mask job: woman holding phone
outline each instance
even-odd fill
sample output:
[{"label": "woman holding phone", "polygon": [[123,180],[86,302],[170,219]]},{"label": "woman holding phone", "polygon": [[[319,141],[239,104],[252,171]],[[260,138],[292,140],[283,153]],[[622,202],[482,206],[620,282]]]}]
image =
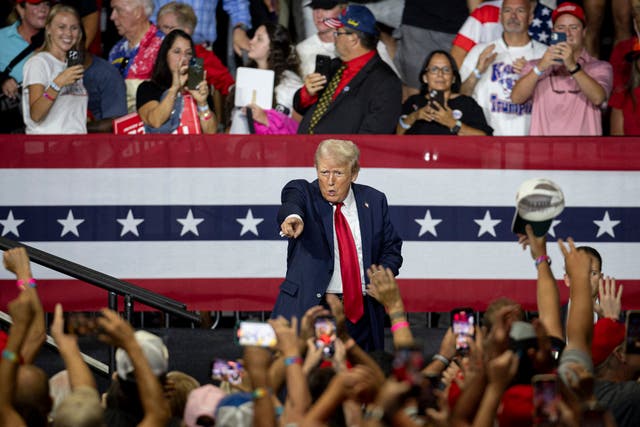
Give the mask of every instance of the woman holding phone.
[{"label": "woman holding phone", "polygon": [[[201,81],[195,85],[193,74],[191,80],[194,85],[188,86],[190,62],[194,55],[194,46],[191,37],[182,30],[177,29],[170,32],[164,39],[160,47],[152,73],[151,80],[143,82],[138,88],[136,96],[137,110],[145,126],[145,133],[175,133],[179,127],[194,126],[196,129],[189,129],[189,133],[196,133],[200,129],[202,133],[215,133],[217,128],[217,120],[215,114],[211,109],[212,100],[209,94],[209,88],[204,75],[195,78]],[[197,123],[191,123],[189,111],[197,111]]]},{"label": "woman holding phone", "polygon": [[466,135],[492,135],[493,129],[487,124],[482,109],[473,98],[459,93],[461,85],[459,72],[455,61],[447,51],[435,50],[426,58],[420,78],[423,83],[420,94],[409,97],[402,106],[402,113],[397,126],[397,134]]},{"label": "woman holding phone", "polygon": [[45,40],[42,50],[27,61],[23,69],[23,96],[22,103],[27,134],[87,134],[87,116],[88,94],[82,82],[84,70],[82,64],[67,66],[68,52],[77,52],[81,37],[80,18],[76,10],[69,6],[58,4],[51,9],[45,24]]}]

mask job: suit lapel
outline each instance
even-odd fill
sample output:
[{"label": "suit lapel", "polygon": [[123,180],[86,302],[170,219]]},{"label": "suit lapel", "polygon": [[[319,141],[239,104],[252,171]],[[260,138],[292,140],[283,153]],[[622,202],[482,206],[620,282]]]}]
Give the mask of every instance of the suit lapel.
[{"label": "suit lapel", "polygon": [[[352,184],[357,208],[360,228],[360,233],[362,242],[363,264],[363,268],[366,270],[371,264],[371,240],[373,235],[372,224],[372,212],[368,201],[362,193],[359,186],[356,184]],[[366,272],[364,275],[366,281],[368,282]]]},{"label": "suit lapel", "polygon": [[[349,95],[349,92],[351,92],[360,86],[365,80],[372,69],[379,59],[377,53],[365,65],[353,78],[338,95],[334,101],[330,103],[327,113],[331,111],[335,106],[339,104],[343,98]],[[345,91],[346,88],[349,88],[349,91]]]},{"label": "suit lapel", "polygon": [[334,258],[333,231],[333,212],[332,205],[323,198],[320,192],[318,182],[316,179],[313,183],[314,195],[313,199],[316,211],[320,218],[323,226],[326,242],[331,251],[331,257]]}]

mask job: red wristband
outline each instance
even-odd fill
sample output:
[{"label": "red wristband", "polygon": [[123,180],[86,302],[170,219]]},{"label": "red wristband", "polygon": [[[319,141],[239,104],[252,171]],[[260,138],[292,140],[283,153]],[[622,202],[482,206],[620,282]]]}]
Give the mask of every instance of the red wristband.
[{"label": "red wristband", "polygon": [[31,288],[36,288],[36,283],[35,279],[31,278],[28,280],[17,279],[16,284],[19,290],[25,290],[27,286]]}]

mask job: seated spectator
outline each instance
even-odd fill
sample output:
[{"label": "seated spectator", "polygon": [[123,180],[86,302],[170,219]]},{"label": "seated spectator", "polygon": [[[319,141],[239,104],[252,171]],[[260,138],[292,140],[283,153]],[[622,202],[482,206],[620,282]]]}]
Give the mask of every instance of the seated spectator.
[{"label": "seated spectator", "polygon": [[173,133],[189,119],[189,111],[197,107],[199,124],[203,133],[215,133],[217,128],[217,120],[214,113],[210,109],[211,100],[209,94],[209,87],[205,80],[201,81],[194,90],[187,87],[189,61],[193,57],[194,47],[190,36],[181,30],[174,30],[163,39],[150,80],[141,83],[137,90],[137,108],[140,116],[145,125],[145,133]]},{"label": "seated spectator", "polygon": [[354,4],[345,8],[339,18],[341,27],[335,33],[335,46],[339,57],[332,60],[327,75],[314,72],[305,77],[305,86],[297,91],[294,100],[294,109],[303,116],[298,130],[298,134],[392,134],[400,112],[402,94],[401,83],[389,66],[381,59],[376,50],[379,34],[374,16],[366,6]]},{"label": "seated spectator", "polygon": [[84,67],[80,64],[67,67],[67,52],[78,47],[81,42],[81,27],[79,15],[74,8],[60,4],[53,7],[48,15],[45,30],[45,42],[41,51],[28,60],[24,67],[23,94],[22,103],[27,134],[87,134],[87,116],[88,94],[82,82]]},{"label": "seated spectator", "polygon": [[566,2],[561,4],[552,14],[554,32],[565,32],[567,40],[549,47],[540,60],[529,61],[522,70],[521,77],[513,87],[511,98],[514,103],[524,103],[531,97],[533,101],[530,135],[602,135],[602,110],[611,91],[612,83],[612,68],[609,63],[595,59],[584,48],[585,22],[584,12],[581,7],[573,3]]},{"label": "seated spectator", "polygon": [[[397,134],[483,135],[491,135],[493,131],[488,125],[481,109],[473,98],[459,93],[461,84],[458,70],[455,62],[447,51],[438,50],[432,52],[426,59],[420,76],[423,83],[421,94],[410,96],[402,107],[402,116],[398,119]],[[434,95],[438,92],[444,94],[442,99],[436,100]],[[444,101],[443,106],[439,103]]]},{"label": "seated spectator", "polygon": [[635,27],[638,35],[617,44],[612,53],[610,61],[614,71],[614,87],[609,104],[611,108],[611,135],[640,135],[640,107],[637,102],[640,97],[640,0],[632,0],[632,12]]},{"label": "seated spectator", "polygon": [[466,57],[460,71],[462,82],[461,93],[472,96],[483,109],[485,118],[494,131],[494,135],[506,135],[523,136],[529,134],[529,130],[532,106],[530,101],[523,104],[516,104],[511,101],[511,89],[519,77],[526,60],[541,58],[546,48],[543,44],[531,39],[528,33],[528,25],[532,18],[534,3],[529,0],[505,0],[502,5],[500,18],[504,31],[502,35],[489,43],[483,43],[475,45]]},{"label": "seated spectator", "polygon": [[125,81],[127,92],[127,107],[129,112],[134,112],[136,105],[136,91],[141,82],[152,78],[152,73],[163,35],[149,20],[154,8],[153,0],[111,0],[111,6],[112,10],[111,17],[117,29],[119,35],[124,37],[114,45],[109,54],[108,59],[119,71]]},{"label": "seated spectator", "polygon": [[[194,12],[193,8],[187,4],[174,1],[166,4],[159,9],[157,16],[157,26],[165,35],[175,29],[180,29],[193,37],[194,32],[197,27],[198,19]],[[203,44],[195,44],[195,57],[203,58],[206,72],[207,82],[224,96],[228,96],[230,88],[234,85],[234,80],[229,71],[216,55]]]},{"label": "seated spectator", "polygon": [[14,23],[0,30],[0,85],[2,89],[0,100],[2,119],[0,123],[0,132],[5,133],[23,131],[24,127],[24,121],[20,106],[22,94],[21,86],[23,78],[23,67],[32,52],[41,46],[44,40],[44,28],[50,8],[50,1],[20,0],[15,3],[13,13],[17,18]]},{"label": "seated spectator", "polygon": [[[278,24],[267,22],[257,28],[254,36],[250,41],[250,48],[248,54],[250,60],[249,67],[274,71],[274,108],[266,110],[255,104],[250,104],[245,107],[251,110],[255,126],[255,134],[295,134],[297,130],[299,117],[295,113],[293,109],[293,98],[295,93],[302,85],[302,81],[299,75],[299,61],[296,53],[291,43],[290,36],[286,28]],[[236,109],[231,120],[245,120],[245,116]]]}]

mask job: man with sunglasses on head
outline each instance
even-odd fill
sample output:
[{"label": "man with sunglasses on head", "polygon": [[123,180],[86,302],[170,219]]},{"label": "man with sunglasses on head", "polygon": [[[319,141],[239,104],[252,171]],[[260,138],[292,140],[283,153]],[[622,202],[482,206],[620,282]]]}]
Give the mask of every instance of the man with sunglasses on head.
[{"label": "man with sunglasses on head", "polygon": [[401,99],[401,83],[393,71],[381,58],[376,51],[379,33],[374,16],[367,7],[355,4],[344,9],[335,23],[338,28],[333,34],[335,38],[335,48],[338,58],[333,59],[326,75],[315,72],[305,76],[305,85],[295,93],[294,108],[303,118],[298,129],[298,134],[393,134],[400,113]]},{"label": "man with sunglasses on head", "polygon": [[552,15],[554,33],[566,35],[566,40],[550,45],[540,60],[530,61],[524,66],[520,78],[512,90],[511,98],[514,103],[523,103],[532,97],[533,105],[530,135],[602,135],[602,109],[605,105],[612,88],[612,68],[610,64],[590,56],[585,48],[585,17],[583,9],[575,3],[566,2],[559,5]]}]

